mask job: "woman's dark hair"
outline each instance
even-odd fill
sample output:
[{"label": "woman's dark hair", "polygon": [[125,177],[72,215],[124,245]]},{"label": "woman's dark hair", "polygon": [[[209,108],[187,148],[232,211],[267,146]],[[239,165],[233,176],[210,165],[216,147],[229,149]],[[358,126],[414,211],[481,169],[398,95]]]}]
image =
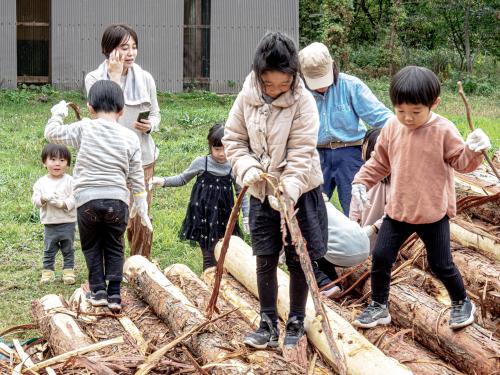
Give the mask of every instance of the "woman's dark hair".
[{"label": "woman's dark hair", "polygon": [[371,154],[374,150],[377,139],[380,134],[381,130],[381,128],[370,128],[366,133],[363,141],[362,148],[362,158],[366,163],[371,156]]},{"label": "woman's dark hair", "polygon": [[215,123],[210,129],[207,138],[209,146],[210,151],[212,147],[221,147],[223,146],[222,141],[222,139],[224,135],[224,124],[222,123]]},{"label": "woman's dark hair", "polygon": [[395,74],[392,79],[390,86],[390,98],[393,105],[408,104],[422,104],[430,108],[433,105],[440,94],[440,88],[441,88],[439,80],[433,72],[427,68],[415,66],[407,66]]},{"label": "woman's dark hair", "polygon": [[50,143],[46,144],[42,150],[41,157],[42,163],[45,163],[47,159],[53,157],[57,158],[61,158],[67,160],[67,165],[70,166],[71,164],[71,153],[66,146],[57,144]]},{"label": "woman's dark hair", "polygon": [[110,80],[99,80],[91,87],[88,93],[88,103],[96,112],[113,113],[119,113],[124,107],[124,95],[120,86],[116,83]]},{"label": "woman's dark hair", "polygon": [[262,87],[263,84],[261,76],[265,73],[271,71],[276,71],[289,74],[293,77],[291,88],[293,91],[299,70],[299,61],[297,49],[293,40],[286,35],[280,32],[269,32],[262,38],[257,47],[254,57],[252,68],[255,74],[257,80]]},{"label": "woman's dark hair", "polygon": [[106,58],[109,58],[110,53],[116,48],[122,44],[122,41],[126,42],[130,37],[133,38],[138,47],[138,39],[137,34],[132,28],[127,25],[123,24],[114,24],[107,27],[104,32],[102,37],[101,44],[102,53],[104,54]]}]

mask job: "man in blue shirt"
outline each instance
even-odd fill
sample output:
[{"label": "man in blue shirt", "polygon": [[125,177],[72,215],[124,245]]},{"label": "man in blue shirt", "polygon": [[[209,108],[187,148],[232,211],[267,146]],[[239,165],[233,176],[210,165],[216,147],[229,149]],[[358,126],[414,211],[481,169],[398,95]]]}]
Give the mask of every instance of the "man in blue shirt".
[{"label": "man in blue shirt", "polygon": [[367,129],[365,123],[373,127],[382,127],[393,114],[375,96],[367,86],[358,78],[340,72],[336,63],[332,58],[325,44],[314,42],[300,51],[299,56],[302,74],[316,101],[320,118],[320,126],[317,146],[320,156],[324,180],[323,190],[330,199],[337,186],[340,203],[345,215],[349,216],[349,209],[351,198],[351,182],[363,163],[361,153],[361,145]]}]

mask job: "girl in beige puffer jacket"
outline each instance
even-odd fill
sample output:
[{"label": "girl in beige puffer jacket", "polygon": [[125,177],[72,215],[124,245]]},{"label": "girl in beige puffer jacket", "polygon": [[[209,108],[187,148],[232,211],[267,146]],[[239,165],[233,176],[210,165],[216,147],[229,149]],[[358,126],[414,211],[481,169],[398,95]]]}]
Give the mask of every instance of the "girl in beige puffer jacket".
[{"label": "girl in beige puffer jacket", "polygon": [[[325,205],[321,195],[322,174],[319,157],[316,147],[319,125],[319,118],[315,101],[298,74],[299,66],[297,50],[292,39],[278,32],[266,34],[257,47],[253,63],[253,70],[248,76],[229,114],[223,139],[226,155],[233,168],[238,184],[248,186],[251,194],[249,220],[253,254],[257,257],[257,279],[261,318],[260,327],[244,339],[246,344],[257,348],[274,347],[278,345],[277,313],[276,304],[278,287],[276,273],[280,251],[284,246],[287,266],[290,272],[290,310],[284,342],[285,347],[294,347],[304,332],[304,321],[308,287],[298,257],[287,233],[286,244],[282,240],[279,207],[273,194],[272,187],[260,176],[264,172],[279,180],[299,211],[296,216],[312,262],[322,258],[326,252],[327,234],[327,217]],[[314,273],[321,273],[317,266]]]}]

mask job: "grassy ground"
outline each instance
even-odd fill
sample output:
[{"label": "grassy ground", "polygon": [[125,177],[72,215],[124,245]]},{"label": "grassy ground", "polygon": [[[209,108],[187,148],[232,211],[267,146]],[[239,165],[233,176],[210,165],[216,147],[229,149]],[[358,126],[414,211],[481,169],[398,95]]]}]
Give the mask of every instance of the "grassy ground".
[{"label": "grassy ground", "polygon": [[[60,279],[53,284],[39,286],[43,245],[43,228],[39,221],[38,211],[30,203],[32,184],[45,173],[38,156],[44,143],[43,130],[52,105],[61,99],[72,100],[83,106],[83,97],[78,93],[60,93],[47,89],[35,91],[0,91],[0,137],[2,145],[0,149],[0,201],[2,205],[0,212],[0,332],[7,327],[30,322],[30,301],[50,293],[59,294],[69,297],[75,287],[63,285]],[[160,103],[162,118],[161,131],[153,136],[161,151],[155,175],[170,175],[179,173],[187,167],[192,159],[207,152],[206,137],[208,129],[213,123],[224,119],[234,98],[210,93],[160,94]],[[160,189],[154,192],[153,211],[155,232],[152,255],[162,267],[175,262],[185,263],[197,272],[201,272],[201,258],[199,248],[178,240],[177,234],[182,222],[193,182],[182,188]],[[498,96],[489,98],[471,97],[476,126],[483,128],[490,136],[496,150],[500,145],[500,110]],[[436,111],[455,122],[465,137],[468,132],[462,103],[454,93],[444,92],[443,103]],[[86,278],[85,263],[77,240],[76,245],[77,283],[83,283]],[[378,96],[387,104],[387,84],[373,81],[370,85]],[[61,258],[58,254],[56,272],[61,277]],[[37,336],[36,331],[28,335]],[[67,121],[71,121],[75,118],[71,116]]]}]

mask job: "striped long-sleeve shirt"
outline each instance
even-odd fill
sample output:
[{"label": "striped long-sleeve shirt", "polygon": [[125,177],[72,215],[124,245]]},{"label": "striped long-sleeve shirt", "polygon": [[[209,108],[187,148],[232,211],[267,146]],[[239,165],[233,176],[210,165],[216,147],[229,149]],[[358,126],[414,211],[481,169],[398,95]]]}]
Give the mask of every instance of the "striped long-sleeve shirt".
[{"label": "striped long-sleeve shirt", "polygon": [[129,200],[129,191],[127,187],[127,182],[131,184],[131,189],[134,194],[145,190],[144,181],[144,174],[141,161],[141,151],[139,142],[136,135],[131,131],[110,120],[100,119],[93,120],[87,119],[68,125],[64,125],[61,118],[54,115],[48,122],[45,129],[45,138],[50,142],[73,146],[77,151],[77,159],[73,173],[74,185],[74,195],[77,207],[96,199],[119,199],[128,204]]}]

